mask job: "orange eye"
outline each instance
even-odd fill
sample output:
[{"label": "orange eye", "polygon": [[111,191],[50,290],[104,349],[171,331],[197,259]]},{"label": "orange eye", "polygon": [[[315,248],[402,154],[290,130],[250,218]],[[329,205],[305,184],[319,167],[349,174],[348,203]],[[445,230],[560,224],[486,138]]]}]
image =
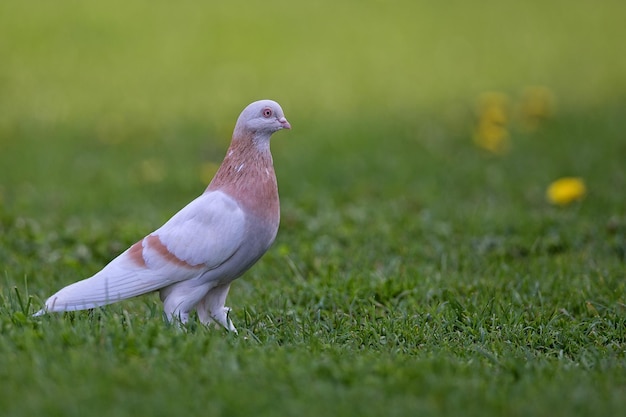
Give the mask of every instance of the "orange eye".
[{"label": "orange eye", "polygon": [[272,116],[273,115],[273,111],[269,108],[264,108],[266,109],[263,109],[262,113],[265,118],[268,118]]}]

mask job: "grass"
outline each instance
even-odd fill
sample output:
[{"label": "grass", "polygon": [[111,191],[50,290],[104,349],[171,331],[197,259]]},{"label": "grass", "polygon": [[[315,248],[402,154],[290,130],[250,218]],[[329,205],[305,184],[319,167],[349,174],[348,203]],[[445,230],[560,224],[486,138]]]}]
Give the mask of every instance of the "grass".
[{"label": "grass", "polygon": [[[67,1],[52,7],[11,1],[0,4],[0,247],[0,412],[5,416],[60,415],[383,415],[578,416],[623,414],[626,399],[626,245],[624,113],[624,57],[617,40],[623,38],[620,3],[501,3],[442,5],[413,3],[395,7],[376,2],[297,6],[284,2],[271,7],[240,2],[200,8],[190,2],[175,7],[162,3],[110,6]],[[276,244],[256,266],[234,284],[228,300],[239,337],[192,322],[184,332],[167,324],[155,294],[92,311],[31,318],[47,296],[66,284],[91,275],[122,250],[159,225],[199,193],[224,154],[236,115],[247,102],[265,96],[278,99],[295,129],[275,135],[272,145],[281,193],[282,221]],[[473,145],[476,96],[494,89],[509,97],[507,128],[511,150],[498,156]],[[544,84],[556,98],[556,108],[534,129],[525,128],[518,106],[526,85]],[[585,199],[562,208],[545,201],[545,188],[556,178],[572,175],[583,178],[589,190]]]}]

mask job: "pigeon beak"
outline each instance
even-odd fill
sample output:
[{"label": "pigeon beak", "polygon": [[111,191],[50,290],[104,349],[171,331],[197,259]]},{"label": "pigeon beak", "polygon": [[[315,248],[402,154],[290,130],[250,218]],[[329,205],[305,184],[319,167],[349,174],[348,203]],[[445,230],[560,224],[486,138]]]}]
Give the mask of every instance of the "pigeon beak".
[{"label": "pigeon beak", "polygon": [[277,120],[280,122],[283,129],[291,129],[291,125],[290,124],[285,117],[281,117],[281,118]]}]

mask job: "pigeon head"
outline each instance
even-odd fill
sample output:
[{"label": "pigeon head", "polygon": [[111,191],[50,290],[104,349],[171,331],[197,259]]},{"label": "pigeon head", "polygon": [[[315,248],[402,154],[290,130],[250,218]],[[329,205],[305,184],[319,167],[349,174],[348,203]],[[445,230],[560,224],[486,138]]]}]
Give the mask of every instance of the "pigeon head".
[{"label": "pigeon head", "polygon": [[251,103],[243,110],[237,121],[235,128],[235,135],[240,134],[244,137],[246,133],[258,137],[269,137],[273,133],[282,129],[290,129],[291,126],[285,117],[282,109],[279,104],[271,100],[262,100]]}]

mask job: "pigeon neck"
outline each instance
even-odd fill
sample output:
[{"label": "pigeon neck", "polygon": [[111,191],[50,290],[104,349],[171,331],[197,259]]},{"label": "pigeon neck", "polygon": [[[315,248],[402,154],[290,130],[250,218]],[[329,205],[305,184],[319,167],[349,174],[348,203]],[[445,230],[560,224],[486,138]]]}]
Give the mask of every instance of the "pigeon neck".
[{"label": "pigeon neck", "polygon": [[277,185],[269,143],[269,136],[265,138],[250,134],[246,137],[234,136],[223,162],[208,187],[206,191],[224,191],[249,210],[264,218],[272,218],[278,214],[278,194]]},{"label": "pigeon neck", "polygon": [[262,150],[266,149],[269,153],[269,144],[272,133],[260,131],[254,131],[247,129],[243,127],[238,123],[234,130],[232,139],[231,148],[238,142],[251,142],[253,143]]}]

